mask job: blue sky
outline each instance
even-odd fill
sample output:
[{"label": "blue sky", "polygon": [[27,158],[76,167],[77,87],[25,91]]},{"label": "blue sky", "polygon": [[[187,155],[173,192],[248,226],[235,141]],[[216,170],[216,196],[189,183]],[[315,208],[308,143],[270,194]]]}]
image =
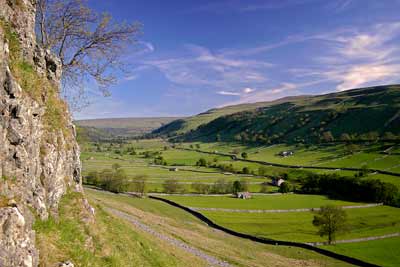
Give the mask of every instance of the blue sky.
[{"label": "blue sky", "polygon": [[400,0],[215,0],[211,1],[171,0],[129,0],[107,1],[89,0],[89,5],[100,12],[108,12],[118,21],[140,21],[143,25],[143,32],[137,45],[128,48],[124,60],[132,66],[129,74],[119,75],[119,82],[111,88],[111,97],[103,97],[96,90],[94,85],[87,84],[91,105],[74,114],[75,119],[114,117],[189,116],[215,107],[250,102],[267,101],[290,95],[317,94],[345,90],[353,88],[383,84],[400,83]]}]

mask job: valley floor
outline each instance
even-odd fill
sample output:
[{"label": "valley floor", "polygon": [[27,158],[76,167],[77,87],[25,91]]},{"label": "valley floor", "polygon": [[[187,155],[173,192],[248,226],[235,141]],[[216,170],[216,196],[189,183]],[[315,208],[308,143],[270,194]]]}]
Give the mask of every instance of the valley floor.
[{"label": "valley floor", "polygon": [[259,244],[246,240],[234,237],[212,229],[190,215],[178,209],[151,199],[142,199],[108,193],[90,189],[85,189],[90,201],[95,207],[103,209],[113,217],[121,219],[131,227],[131,231],[144,237],[154,244],[154,250],[161,249],[166,252],[175,260],[175,264],[167,266],[186,266],[190,262],[190,266],[318,266],[346,266],[346,264],[303,249]]}]

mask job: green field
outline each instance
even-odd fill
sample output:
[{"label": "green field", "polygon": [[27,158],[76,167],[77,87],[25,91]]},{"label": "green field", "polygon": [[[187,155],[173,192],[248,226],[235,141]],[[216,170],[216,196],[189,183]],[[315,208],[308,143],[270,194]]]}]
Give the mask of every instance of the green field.
[{"label": "green field", "polygon": [[349,201],[332,200],[324,196],[314,195],[282,194],[284,195],[270,195],[266,196],[260,195],[256,195],[249,199],[244,200],[228,196],[219,197],[209,196],[211,197],[203,196],[199,197],[185,196],[165,196],[164,198],[174,201],[185,206],[205,208],[214,208],[237,209],[263,209],[267,210],[274,209],[288,209],[311,208],[318,208],[324,205],[330,204],[333,205],[341,206],[362,205],[362,203],[348,202]]},{"label": "green field", "polygon": [[[196,152],[169,149],[163,152],[167,161],[172,163],[172,165],[179,165],[179,171],[170,171],[170,166],[157,166],[152,164],[153,159],[145,158],[140,155],[121,155],[110,152],[83,152],[81,156],[83,167],[83,174],[84,176],[91,171],[100,171],[104,169],[111,169],[113,164],[118,163],[128,176],[132,179],[137,176],[143,175],[147,176],[148,188],[150,192],[162,192],[163,188],[162,185],[166,179],[177,179],[185,189],[186,192],[191,192],[195,193],[191,187],[192,183],[198,182],[211,185],[216,181],[222,179],[228,182],[232,182],[236,180],[244,180],[248,182],[250,191],[257,192],[260,190],[260,184],[266,182],[271,182],[270,178],[236,174],[231,174],[227,175],[216,169],[193,166],[202,155]],[[158,141],[154,143],[153,142],[133,142],[132,145],[136,147],[138,151],[161,150],[165,143]],[[268,189],[271,192],[276,192],[277,187],[269,186]],[[213,155],[206,159],[213,160]]]},{"label": "green field", "polygon": [[[393,155],[386,155],[382,152],[389,147],[393,147],[394,151],[398,146],[364,145],[360,145],[360,151],[353,154],[348,154],[344,145],[326,145],[322,146],[314,145],[309,146],[301,145],[288,145],[282,144],[269,146],[253,147],[247,147],[239,144],[217,143],[197,143],[184,144],[186,148],[199,144],[201,150],[212,152],[229,153],[231,154],[236,153],[240,156],[241,152],[246,152],[249,159],[298,166],[302,165],[306,166],[325,167],[337,167],[337,170],[325,170],[321,169],[311,170],[307,169],[307,171],[330,174],[334,173],[346,176],[354,176],[357,172],[339,170],[339,168],[347,167],[356,168],[361,168],[365,166],[368,168],[400,173],[400,155],[393,152]],[[400,177],[373,173],[371,173],[362,179],[377,179],[394,184],[400,188]],[[278,175],[283,172],[292,173],[295,179],[298,174],[299,170],[288,169],[275,167],[268,167],[268,174],[273,175]],[[225,161],[221,163],[231,163],[239,170],[244,167],[248,167],[256,172],[261,165],[252,163]],[[294,156],[284,157],[276,155],[282,151],[294,151]]]},{"label": "green field", "polygon": [[[313,213],[309,212],[267,213],[256,213],[213,211],[200,210],[198,211],[218,224],[233,230],[240,232],[271,239],[304,242],[322,242],[327,240],[317,235],[317,229],[312,225]],[[165,196],[164,198],[174,201],[185,206],[204,208],[247,209],[281,209],[312,208],[328,204],[343,206],[350,205],[362,205],[362,203],[347,202],[343,201],[331,200],[323,196],[311,195],[301,195],[290,194],[286,195],[255,196],[251,199],[245,200],[232,198],[227,196],[221,197]],[[379,206],[357,209],[346,209],[348,220],[345,232],[337,235],[337,240],[344,240],[396,233],[400,233],[400,209],[386,206]],[[400,237],[393,238],[327,246],[322,246],[326,249],[384,266],[397,266],[400,261]]]},{"label": "green field", "polygon": [[[400,157],[396,154],[390,155],[381,154],[386,146],[377,145],[361,146],[360,151],[349,156],[344,145],[323,146],[281,145],[257,147],[245,146],[233,143],[183,143],[174,148],[172,144],[160,139],[133,141],[123,144],[101,144],[100,152],[93,143],[86,146],[81,156],[84,175],[93,170],[111,169],[114,163],[118,163],[131,180],[140,175],[146,175],[148,192],[163,192],[163,183],[168,179],[177,179],[186,193],[196,193],[192,187],[192,183],[199,182],[211,185],[221,179],[230,182],[243,179],[249,183],[249,192],[260,192],[260,183],[271,183],[271,177],[280,176],[287,172],[291,184],[299,186],[298,181],[310,172],[330,174],[334,173],[344,176],[355,176],[353,171],[315,169],[317,170],[291,169],[279,167],[264,166],[260,164],[233,160],[229,157],[184,150],[179,148],[198,149],[213,152],[231,153],[239,156],[245,151],[250,159],[294,165],[346,167],[361,167],[365,164],[370,168],[394,171]],[[200,212],[222,226],[241,232],[267,238],[303,242],[320,242],[326,240],[316,234],[317,229],[312,225],[313,212],[261,213],[231,212],[200,210]],[[212,208],[248,210],[257,209],[271,210],[277,209],[317,208],[323,205],[330,204],[339,206],[362,205],[361,203],[330,199],[324,196],[291,194],[277,195],[260,195],[255,194],[252,199],[246,200],[237,199],[230,196],[164,196],[185,206],[197,208]],[[356,209],[346,209],[348,216],[348,227],[346,232],[338,235],[337,240],[343,240],[383,235],[400,232],[400,209],[385,206]],[[372,241],[350,244],[338,244],[327,248],[352,256],[386,266],[391,266],[399,259],[384,260],[388,253],[395,254],[399,238],[387,240]],[[124,197],[124,202],[146,212],[191,222],[185,215],[175,209],[166,208],[164,204],[148,200],[136,200]],[[209,167],[197,167],[196,162],[203,157],[207,162],[230,165],[238,172],[246,167],[256,175],[261,167],[266,168],[265,177],[255,175],[229,174],[218,169]],[[379,179],[400,186],[400,179],[394,176],[371,173],[360,179]],[[154,158],[143,156],[146,151],[159,152],[166,162],[166,166],[153,165]],[[293,150],[295,155],[284,158],[276,155],[283,150]],[[268,184],[267,192],[276,192],[279,188]],[[129,147],[134,147],[136,155],[123,152]],[[119,197],[110,194],[109,198],[113,201],[120,201]],[[384,251],[379,244],[381,242],[388,245],[389,249]],[[170,171],[171,166],[177,166],[178,171]],[[363,249],[357,249],[358,243]]]},{"label": "green field", "polygon": [[[247,147],[239,144],[217,143],[196,143],[200,145],[201,149],[210,152],[216,151],[226,153],[232,153],[236,151],[243,152],[248,152],[248,159],[291,165],[319,166],[324,167],[345,167],[360,168],[365,165],[369,168],[383,170],[389,170],[393,172],[400,172],[400,155],[387,155],[381,153],[390,146],[372,145],[360,145],[359,150],[353,154],[349,154],[346,149],[345,145],[341,144],[335,145],[312,145],[308,146],[302,145],[287,145],[283,144],[267,146],[251,147]],[[282,157],[277,154],[282,151],[293,151],[294,155],[287,157]]]},{"label": "green field", "polygon": [[[159,201],[148,199],[142,199],[107,193],[89,189],[85,189],[87,195],[90,201],[94,205],[104,207],[112,207],[125,212],[136,216],[144,223],[160,232],[171,236],[202,250],[207,253],[225,260],[235,266],[240,266],[244,267],[251,266],[259,267],[270,266],[322,266],[326,267],[333,266],[351,266],[345,263],[335,260],[307,250],[291,247],[266,245],[231,236],[219,231],[215,231],[188,213]],[[189,262],[191,266],[209,266],[207,265],[200,265],[191,258],[177,251],[173,251],[162,243],[158,241],[157,248],[161,247],[171,254],[170,259],[174,258],[176,262],[169,265],[156,265],[159,266],[182,266],[182,261],[186,259],[186,267]],[[151,242],[155,238],[150,238]],[[138,234],[142,234],[139,230]]]},{"label": "green field", "polygon": [[[220,179],[228,181],[245,180],[249,183],[249,192],[260,192],[260,183],[271,182],[271,178],[237,174],[226,175],[222,170],[195,166],[200,157],[213,164],[219,164],[232,165],[235,170],[239,172],[246,167],[252,173],[257,174],[261,167],[266,168],[266,176],[275,177],[287,173],[292,184],[296,185],[298,178],[307,174],[311,170],[297,169],[289,169],[280,167],[264,166],[260,164],[238,161],[234,161],[229,157],[172,148],[168,142],[159,139],[133,141],[126,144],[101,145],[103,150],[97,153],[95,145],[86,145],[81,156],[84,175],[93,170],[99,171],[106,168],[110,168],[115,163],[120,164],[130,178],[140,175],[148,175],[148,189],[153,192],[161,192],[163,182],[167,179],[177,179],[186,192],[196,193],[191,189],[191,183],[196,182],[211,184]],[[369,151],[355,154],[351,156],[342,156],[344,152],[343,145],[333,146],[313,146],[309,147],[280,145],[265,147],[246,147],[237,144],[215,143],[189,143],[182,146],[189,148],[200,144],[200,149],[212,152],[216,151],[226,153],[237,153],[248,152],[249,158],[271,162],[287,164],[297,164],[329,166],[339,161],[340,167],[351,166],[359,166],[362,162],[373,161],[375,165],[368,164],[368,167],[376,167],[380,164],[381,169],[389,169],[398,164],[399,155],[386,155],[378,154],[382,151],[379,146],[372,146]],[[154,158],[146,158],[140,154],[147,151],[159,151],[166,162],[168,166],[152,166]],[[400,188],[400,177],[372,173],[361,179],[379,179],[383,181],[393,183]],[[317,173],[336,174],[353,177],[356,172],[350,171],[317,169],[312,171]],[[285,158],[275,155],[284,150],[292,150],[296,152],[293,156]],[[133,147],[138,155],[131,155],[124,153],[115,153],[119,151],[123,151],[128,147]],[[178,166],[179,172],[169,172],[169,166]],[[268,186],[268,192],[276,192],[279,188],[272,186]],[[338,154],[336,162],[331,160]],[[386,159],[381,159],[384,155]]]},{"label": "green field", "polygon": [[342,254],[345,254],[357,258],[379,265],[383,265],[387,267],[395,267],[399,266],[400,258],[400,237],[395,237],[379,240],[375,240],[366,242],[362,242],[345,244],[338,244],[334,246],[324,246],[323,248]]},{"label": "green field", "polygon": [[[224,212],[200,211],[205,215],[217,223],[224,226],[237,231],[268,238],[304,242],[318,242],[326,240],[320,237],[316,233],[316,228],[312,225],[313,213],[309,212],[277,213],[236,213]],[[357,209],[350,209],[346,210],[348,217],[348,228],[346,233],[337,236],[338,239],[348,239],[382,235],[391,233],[400,232],[400,209],[384,206],[376,207]]]}]

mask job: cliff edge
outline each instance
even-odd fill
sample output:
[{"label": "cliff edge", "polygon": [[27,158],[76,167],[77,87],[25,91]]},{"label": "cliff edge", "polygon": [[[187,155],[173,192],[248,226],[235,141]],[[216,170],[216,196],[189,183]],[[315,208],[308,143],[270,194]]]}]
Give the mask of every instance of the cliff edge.
[{"label": "cliff edge", "polygon": [[35,0],[0,0],[0,266],[37,266],[39,262],[39,253],[35,246],[35,232],[31,229],[35,220],[45,220],[50,216],[57,216],[58,205],[61,198],[67,191],[75,191],[82,192],[81,177],[80,151],[75,138],[75,130],[70,117],[67,106],[59,97],[60,80],[62,71],[60,61],[48,51],[43,50],[36,42],[35,33]]}]

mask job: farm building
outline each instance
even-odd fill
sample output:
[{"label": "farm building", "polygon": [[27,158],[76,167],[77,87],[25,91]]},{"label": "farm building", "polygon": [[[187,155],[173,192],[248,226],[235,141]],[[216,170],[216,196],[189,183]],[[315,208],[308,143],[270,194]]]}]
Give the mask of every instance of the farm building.
[{"label": "farm building", "polygon": [[294,153],[293,151],[282,151],[278,153],[279,156],[284,157],[292,156]]},{"label": "farm building", "polygon": [[243,199],[247,199],[251,198],[251,194],[248,192],[237,192],[236,194],[237,198]]},{"label": "farm building", "polygon": [[272,184],[276,186],[280,186],[284,181],[285,183],[285,180],[281,178],[275,178],[272,180]]}]

